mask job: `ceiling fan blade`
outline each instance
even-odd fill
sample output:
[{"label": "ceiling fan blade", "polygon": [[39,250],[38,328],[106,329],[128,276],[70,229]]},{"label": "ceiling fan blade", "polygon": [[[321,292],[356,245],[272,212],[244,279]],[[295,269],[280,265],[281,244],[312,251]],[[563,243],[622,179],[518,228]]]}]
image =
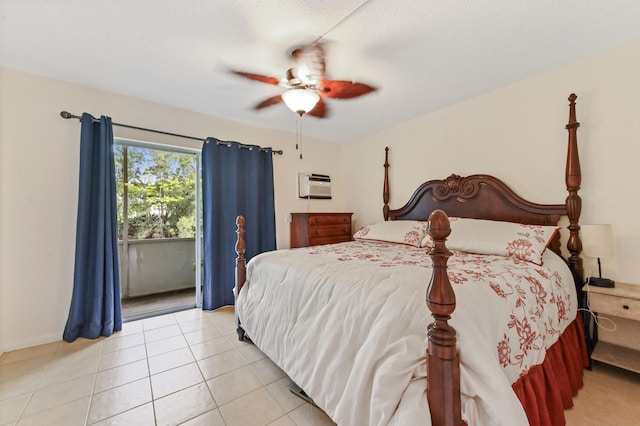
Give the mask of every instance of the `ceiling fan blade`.
[{"label": "ceiling fan blade", "polygon": [[279,94],[264,100],[255,106],[255,109],[260,109],[274,105],[279,103],[282,102],[282,98],[280,94]]},{"label": "ceiling fan blade", "polygon": [[316,43],[310,46],[301,47],[294,50],[291,54],[292,58],[296,64],[294,68],[294,75],[304,83],[317,85],[324,77],[326,68],[325,59],[325,54],[323,46],[321,43]]},{"label": "ceiling fan blade", "polygon": [[321,96],[340,99],[349,99],[367,94],[376,90],[374,87],[361,83],[346,81],[323,79],[318,91]]},{"label": "ceiling fan blade", "polygon": [[328,107],[326,103],[324,102],[322,98],[320,98],[320,99],[314,108],[306,114],[314,116],[318,118],[327,118],[328,116]]},{"label": "ceiling fan blade", "polygon": [[269,84],[276,85],[280,84],[280,79],[274,77],[270,77],[262,75],[250,73],[239,71],[232,70],[232,73],[253,80]]}]

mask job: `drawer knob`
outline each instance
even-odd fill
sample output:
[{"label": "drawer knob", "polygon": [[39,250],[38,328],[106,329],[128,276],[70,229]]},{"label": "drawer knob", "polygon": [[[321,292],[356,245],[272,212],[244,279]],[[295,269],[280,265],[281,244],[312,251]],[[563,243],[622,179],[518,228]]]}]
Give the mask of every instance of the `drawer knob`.
[{"label": "drawer knob", "polygon": [[629,309],[629,305],[625,305],[627,304],[623,305],[623,309],[628,310]]}]

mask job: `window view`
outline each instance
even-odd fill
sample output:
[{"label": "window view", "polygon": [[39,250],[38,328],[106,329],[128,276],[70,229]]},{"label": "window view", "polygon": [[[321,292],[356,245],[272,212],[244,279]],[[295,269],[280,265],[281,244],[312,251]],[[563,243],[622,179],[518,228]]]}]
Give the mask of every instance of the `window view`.
[{"label": "window view", "polygon": [[197,157],[194,153],[173,151],[121,143],[115,146],[117,188],[119,249],[121,272],[121,289],[123,318],[132,319],[159,314],[182,307],[191,307],[195,306],[196,284],[196,228],[197,218],[196,193]]},{"label": "window view", "polygon": [[119,215],[119,235],[121,239],[125,226],[125,219],[128,218],[127,231],[128,239],[169,238],[193,238],[195,234],[195,192],[196,166],[194,156],[188,154],[136,147],[130,147],[119,145],[116,149],[117,190],[119,211],[123,213],[126,187],[127,215]]}]

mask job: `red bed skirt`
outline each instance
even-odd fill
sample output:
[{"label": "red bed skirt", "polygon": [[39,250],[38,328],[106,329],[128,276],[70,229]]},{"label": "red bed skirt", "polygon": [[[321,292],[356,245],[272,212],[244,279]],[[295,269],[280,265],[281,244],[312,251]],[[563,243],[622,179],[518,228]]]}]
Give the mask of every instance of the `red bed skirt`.
[{"label": "red bed skirt", "polygon": [[526,412],[530,425],[565,425],[564,410],[573,406],[572,398],[583,385],[583,370],[589,363],[586,347],[583,323],[579,315],[564,332],[559,339],[547,352],[545,360],[542,364],[533,367],[512,386],[514,391],[520,400]]}]

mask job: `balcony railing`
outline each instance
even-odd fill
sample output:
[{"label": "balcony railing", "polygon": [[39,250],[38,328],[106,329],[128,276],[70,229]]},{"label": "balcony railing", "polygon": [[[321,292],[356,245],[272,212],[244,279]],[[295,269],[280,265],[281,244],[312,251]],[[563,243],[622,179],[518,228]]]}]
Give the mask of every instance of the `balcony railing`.
[{"label": "balcony railing", "polygon": [[119,240],[119,247],[121,278],[121,294],[123,299],[128,298],[160,293],[189,288],[195,289],[195,238],[171,238],[169,239],[157,239],[129,240],[127,244],[128,248],[127,253],[122,252],[123,243]]}]

